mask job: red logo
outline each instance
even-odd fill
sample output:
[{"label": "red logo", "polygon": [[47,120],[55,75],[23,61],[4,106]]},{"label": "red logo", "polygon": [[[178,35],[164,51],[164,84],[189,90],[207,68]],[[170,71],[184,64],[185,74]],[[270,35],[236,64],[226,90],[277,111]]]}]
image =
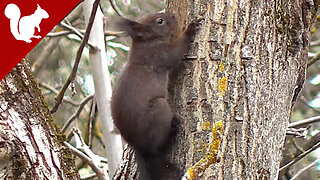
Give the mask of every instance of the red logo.
[{"label": "red logo", "polygon": [[0,34],[2,41],[2,45],[0,48],[1,55],[0,66],[0,79],[2,79],[6,74],[12,70],[14,66],[24,58],[50,31],[57,24],[81,1],[79,0],[57,1],[34,1],[26,0],[22,1],[2,0],[0,3],[0,21],[1,23]]}]

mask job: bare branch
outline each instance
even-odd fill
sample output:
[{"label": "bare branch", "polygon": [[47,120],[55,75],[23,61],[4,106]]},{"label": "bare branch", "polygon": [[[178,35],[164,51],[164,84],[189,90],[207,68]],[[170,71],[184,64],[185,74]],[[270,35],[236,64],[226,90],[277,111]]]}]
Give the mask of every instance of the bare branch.
[{"label": "bare branch", "polygon": [[306,127],[304,128],[297,128],[299,129],[293,128],[287,128],[286,133],[286,135],[291,135],[297,137],[303,138],[306,137],[306,136],[308,132],[308,128],[310,127]]},{"label": "bare branch", "polygon": [[64,142],[64,145],[68,147],[74,154],[80,158],[89,165],[96,174],[99,180],[110,180],[108,176],[104,175],[106,174],[104,170],[104,169],[101,168],[95,165],[94,161],[88,156],[84,153],[77,149],[67,142]]},{"label": "bare branch", "polygon": [[86,32],[78,50],[74,66],[71,73],[68,78],[66,82],[60,92],[57,96],[56,98],[56,102],[54,106],[51,111],[51,113],[55,113],[60,105],[62,101],[64,94],[66,91],[70,83],[74,80],[80,61],[83,50],[88,41],[89,37],[93,24],[96,13],[100,0],[95,0],[90,17],[88,25],[86,29]]},{"label": "bare branch", "polygon": [[66,123],[63,127],[61,131],[62,133],[66,133],[65,132],[70,125],[73,121],[75,119],[78,117],[79,117],[80,114],[84,107],[89,101],[90,100],[95,96],[93,95],[91,95],[87,97],[80,103],[80,105],[77,110],[76,113],[75,113],[68,119]]},{"label": "bare branch", "polygon": [[[81,39],[83,39],[84,36],[83,35],[81,32],[81,30],[79,30],[74,27],[63,22],[60,22],[60,25],[65,28],[69,30],[75,34]],[[94,45],[93,45],[88,41],[87,43],[90,47],[95,48]],[[86,31],[82,32],[85,33],[85,32]]]},{"label": "bare branch", "polygon": [[90,115],[89,124],[88,133],[89,135],[88,146],[91,147],[93,135],[93,124],[94,122],[97,103],[94,97],[93,101]]},{"label": "bare branch", "polygon": [[[71,34],[76,34],[72,31],[70,30],[68,31],[63,31],[51,33],[49,33],[45,36],[47,37],[57,37],[66,35]],[[110,35],[119,37],[122,33],[123,32],[109,30],[105,30],[104,34],[107,36],[111,36]],[[81,33],[83,33],[86,31],[84,30],[77,30]]]},{"label": "bare branch", "polygon": [[67,35],[75,32],[69,31],[58,31],[60,32],[49,33],[45,36],[48,37],[55,37]]},{"label": "bare branch", "polygon": [[116,4],[114,0],[109,0],[109,1],[111,5],[114,10],[119,16],[124,17],[121,11]]},{"label": "bare branch", "polygon": [[320,39],[313,41],[310,43],[310,46],[315,46],[320,44]]},{"label": "bare branch", "polygon": [[311,163],[307,166],[299,170],[290,180],[294,180],[297,179],[298,175],[299,176],[306,171],[317,164],[319,162],[320,158],[317,159],[313,162]]},{"label": "bare branch", "polygon": [[[39,83],[40,87],[42,87],[48,90],[57,95],[59,92],[59,91],[45,83],[41,82]],[[81,104],[73,100],[69,97],[64,96],[63,101],[67,102],[75,106],[79,106]]]},{"label": "bare branch", "polygon": [[309,67],[320,59],[320,53],[317,53],[312,59],[308,61],[307,65],[308,69]]},{"label": "bare branch", "polygon": [[79,30],[74,27],[63,22],[60,22],[60,25],[65,28],[72,32],[82,39],[83,39],[84,35],[82,33],[81,34]]},{"label": "bare branch", "polygon": [[302,153],[290,162],[280,168],[279,172],[280,170],[280,172],[288,168],[293,165],[293,164],[297,162],[304,157],[316,149],[320,147],[320,142],[318,142],[318,143],[313,146],[313,147]]},{"label": "bare branch", "polygon": [[320,120],[320,116],[316,116],[314,117],[308,118],[304,120],[302,120],[295,122],[289,124],[288,127],[289,128],[298,128],[312,123],[319,122]]},{"label": "bare branch", "polygon": [[[87,155],[92,161],[95,166],[99,168],[101,165],[99,164],[103,161],[107,162],[108,161],[104,158],[97,155],[93,153],[89,147],[85,144],[84,140],[81,135],[81,133],[79,129],[74,128],[73,131],[72,130],[76,142],[76,146],[79,150]],[[99,179],[101,179],[101,177],[99,178],[99,176],[103,176],[103,177],[106,176],[107,173],[104,171],[103,170],[103,174],[101,174],[97,173]]]}]

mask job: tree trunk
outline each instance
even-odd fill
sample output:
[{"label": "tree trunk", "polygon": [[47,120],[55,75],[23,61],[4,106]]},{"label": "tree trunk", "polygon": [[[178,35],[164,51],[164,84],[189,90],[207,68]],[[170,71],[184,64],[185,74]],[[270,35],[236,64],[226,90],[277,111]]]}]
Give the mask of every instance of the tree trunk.
[{"label": "tree trunk", "polygon": [[[166,11],[174,14],[178,21],[180,34],[191,20],[203,17],[204,20],[183,66],[173,72],[170,77],[169,90],[170,98],[173,109],[183,118],[183,124],[170,155],[172,161],[186,171],[185,179],[277,179],[281,153],[290,116],[291,108],[304,83],[311,24],[318,7],[319,1],[290,0],[286,1],[275,0],[259,1],[254,0],[216,1],[208,0],[194,2],[185,0],[178,1],[168,0]],[[128,173],[136,174],[136,169],[129,167],[134,165],[125,160],[117,174],[123,174],[114,179],[134,179]],[[130,161],[134,160],[128,153],[123,157]]]},{"label": "tree trunk", "polygon": [[37,84],[34,80],[28,65],[25,61],[21,61],[0,83],[0,153],[0,179],[80,179],[74,163],[71,152],[67,148],[62,145],[64,139],[55,125],[49,110],[39,89]]},{"label": "tree trunk", "polygon": [[[291,108],[304,83],[310,32],[310,27],[319,2],[313,1],[294,0],[284,1],[270,1],[240,0],[238,1],[202,1],[198,3],[192,3],[188,1],[168,1],[167,11],[172,12],[176,17],[181,26],[185,26],[189,21],[200,17],[205,17],[203,24],[195,41],[194,46],[187,58],[196,61],[188,61],[176,72],[171,77],[171,96],[172,104],[184,120],[184,132],[179,135],[177,142],[177,146],[173,149],[175,162],[188,171],[187,179],[193,179],[200,175],[202,179],[277,179],[280,160],[287,125],[290,117]],[[220,149],[215,146],[221,141]],[[223,126],[225,130],[218,130]]]}]

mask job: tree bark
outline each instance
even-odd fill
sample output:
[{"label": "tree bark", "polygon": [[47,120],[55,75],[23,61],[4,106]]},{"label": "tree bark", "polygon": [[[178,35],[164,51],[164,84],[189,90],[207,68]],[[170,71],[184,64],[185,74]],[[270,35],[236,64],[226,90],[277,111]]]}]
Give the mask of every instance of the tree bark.
[{"label": "tree bark", "polygon": [[39,88],[32,75],[29,66],[27,62],[23,60],[0,82],[0,150],[0,179],[80,179],[73,160],[71,152],[65,147],[62,144],[64,140],[63,136],[53,122],[52,117]]},{"label": "tree bark", "polygon": [[[259,1],[253,0],[218,0],[190,1],[186,0],[178,1],[168,0],[166,11],[174,14],[179,24],[179,35],[190,21],[203,17],[204,20],[190,51],[185,57],[184,64],[170,75],[169,91],[172,108],[183,118],[183,124],[170,155],[172,161],[186,172],[184,179],[277,179],[282,147],[284,143],[286,129],[289,121],[292,106],[296,99],[304,83],[311,26],[320,1],[288,0],[289,1],[276,0]],[[131,162],[127,166],[122,166],[117,173],[124,175],[137,172],[135,168],[130,169]],[[128,161],[132,161],[134,158],[127,159],[129,152],[123,158]]]},{"label": "tree bark", "polygon": [[[186,58],[193,61],[187,61],[182,68],[172,74],[170,91],[172,103],[176,110],[184,119],[184,132],[179,134],[177,144],[173,150],[174,161],[188,171],[188,179],[214,179],[276,179],[278,175],[279,164],[281,159],[281,153],[292,105],[296,99],[304,83],[311,24],[318,7],[319,1],[304,1],[300,0],[276,1],[234,0],[236,1],[202,1],[195,3],[188,1],[168,1],[167,10],[175,15],[182,28],[190,21],[200,17],[206,18],[190,53]],[[221,141],[220,149],[213,148],[214,144]],[[216,131],[218,126],[224,129]]]}]

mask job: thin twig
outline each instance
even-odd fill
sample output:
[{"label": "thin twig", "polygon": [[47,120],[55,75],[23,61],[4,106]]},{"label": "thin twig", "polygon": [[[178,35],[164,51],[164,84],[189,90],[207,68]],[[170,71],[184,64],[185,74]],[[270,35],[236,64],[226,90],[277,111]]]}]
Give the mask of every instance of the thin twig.
[{"label": "thin twig", "polygon": [[[48,90],[56,95],[60,92],[59,91],[45,83],[41,82],[39,83],[40,87],[42,87]],[[64,101],[69,103],[75,106],[79,106],[81,104],[73,100],[69,97],[64,97],[63,100]]]},{"label": "thin twig", "polygon": [[313,64],[319,60],[320,60],[320,53],[317,53],[312,59],[307,62],[307,66],[308,68]]},{"label": "thin twig", "polygon": [[56,98],[56,102],[54,106],[51,111],[51,113],[55,113],[60,105],[62,101],[64,94],[66,91],[69,85],[74,79],[76,75],[77,71],[84,48],[88,41],[89,37],[93,24],[97,10],[100,0],[95,0],[95,3],[94,1],[93,6],[92,11],[90,16],[88,25],[86,29],[86,32],[83,39],[77,52],[75,63],[71,73],[68,78],[66,82],[60,92],[57,96]]},{"label": "thin twig", "polygon": [[297,179],[298,175],[299,176],[306,171],[317,164],[320,160],[320,158],[317,159],[313,162],[311,163],[307,166],[299,170],[290,180],[294,180]]},{"label": "thin twig", "polygon": [[62,31],[50,33],[47,34],[46,37],[55,37],[62,36],[74,33],[75,32],[73,32],[69,30],[70,31]]},{"label": "thin twig", "polygon": [[288,125],[288,128],[298,128],[312,123],[319,122],[320,120],[320,116],[316,116],[314,117],[308,118],[306,119],[291,123]]},{"label": "thin twig", "polygon": [[315,46],[320,44],[320,39],[319,39],[315,41],[312,41],[310,44],[310,46]]},{"label": "thin twig", "polygon": [[66,123],[63,127],[61,131],[62,133],[66,133],[65,132],[70,125],[73,121],[75,119],[78,117],[79,117],[80,114],[84,107],[89,101],[90,100],[95,96],[93,95],[91,95],[87,97],[83,100],[82,101],[80,104],[80,105],[77,110],[76,113],[75,113],[68,119]]},{"label": "thin twig", "polygon": [[111,5],[114,10],[119,16],[124,17],[121,11],[118,7],[114,1],[115,0],[109,0],[109,1]]},{"label": "thin twig", "polygon": [[74,154],[80,158],[89,165],[96,174],[99,180],[109,180],[109,177],[108,177],[103,169],[95,165],[95,164],[91,158],[87,156],[87,155],[76,148],[72,146],[72,145],[67,142],[64,142],[64,145],[68,147]]},{"label": "thin twig", "polygon": [[[72,31],[70,30],[68,31],[63,31],[51,33],[49,33],[45,36],[47,37],[57,37],[66,35],[71,34],[76,34]],[[123,33],[122,32],[109,30],[105,30],[104,32],[105,36],[112,36],[110,35],[114,36],[121,37],[119,36]],[[84,30],[77,30],[81,33],[83,33],[86,31]]]},{"label": "thin twig", "polygon": [[[61,22],[60,25],[65,28],[69,30],[75,34],[81,39],[83,39],[84,36],[81,32],[81,31],[72,26],[67,24],[63,22]],[[87,43],[90,47],[95,48],[94,45],[91,44],[89,40]],[[85,34],[85,31],[84,32]]]},{"label": "thin twig", "polygon": [[80,34],[80,31],[74,27],[63,22],[60,22],[60,25],[65,28],[74,33],[79,37],[82,39],[84,36],[81,32]]},{"label": "thin twig", "polygon": [[313,147],[302,153],[294,159],[285,165],[281,167],[279,171],[282,171],[288,168],[293,165],[293,164],[297,162],[304,157],[316,149],[320,147],[320,142],[318,142],[318,143],[313,146]]},{"label": "thin twig", "polygon": [[[101,164],[102,160],[106,162],[108,161],[104,158],[100,156],[95,154],[86,144],[84,141],[83,136],[82,138],[81,133],[79,129],[74,128],[73,131],[72,130],[76,143],[76,148],[87,155],[92,161],[95,167],[101,167]],[[105,172],[102,172],[104,173],[99,175],[97,172],[98,176],[105,176]]]},{"label": "thin twig", "polygon": [[286,133],[286,135],[290,135],[301,138],[307,137],[306,136],[308,132],[308,129],[310,126],[309,127],[297,128],[287,128]]},{"label": "thin twig", "polygon": [[93,126],[95,115],[97,103],[94,97],[93,101],[90,115],[89,122],[88,134],[89,134],[88,146],[91,147],[92,143],[93,135]]}]

